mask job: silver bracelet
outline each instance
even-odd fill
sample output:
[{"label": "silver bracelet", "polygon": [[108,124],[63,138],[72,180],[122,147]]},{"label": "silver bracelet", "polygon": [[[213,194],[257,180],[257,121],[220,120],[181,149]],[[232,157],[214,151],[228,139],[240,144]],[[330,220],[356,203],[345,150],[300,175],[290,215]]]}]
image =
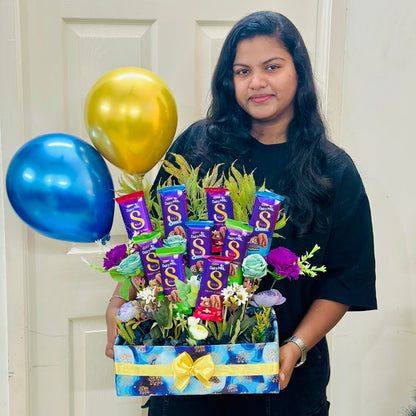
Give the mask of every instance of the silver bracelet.
[{"label": "silver bracelet", "polygon": [[283,346],[284,345],[289,342],[292,342],[296,344],[299,348],[301,352],[301,356],[297,363],[296,363],[295,367],[298,367],[303,364],[306,360],[307,351],[306,347],[304,343],[300,338],[293,336],[291,336],[283,342]]},{"label": "silver bracelet", "polygon": [[109,298],[108,302],[109,302],[114,298],[118,298],[122,299],[126,301],[122,296],[118,295],[113,295]]}]

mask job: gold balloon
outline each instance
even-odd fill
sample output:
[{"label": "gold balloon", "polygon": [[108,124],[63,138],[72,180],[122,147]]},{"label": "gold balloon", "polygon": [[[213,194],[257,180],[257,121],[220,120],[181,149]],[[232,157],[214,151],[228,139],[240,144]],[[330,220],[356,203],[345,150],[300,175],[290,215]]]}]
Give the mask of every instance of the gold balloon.
[{"label": "gold balloon", "polygon": [[134,67],[126,67],[112,70],[101,77],[92,87],[88,93],[85,103],[84,113],[85,123],[90,139],[100,154],[113,164],[128,173],[133,174],[145,174],[160,160],[171,144],[177,127],[177,111],[175,102],[171,92],[163,80],[148,70]]}]

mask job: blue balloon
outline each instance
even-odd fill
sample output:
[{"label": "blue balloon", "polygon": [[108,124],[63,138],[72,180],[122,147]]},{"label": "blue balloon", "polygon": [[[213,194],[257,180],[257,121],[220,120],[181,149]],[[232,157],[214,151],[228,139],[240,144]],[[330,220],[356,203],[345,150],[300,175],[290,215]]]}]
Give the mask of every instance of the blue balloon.
[{"label": "blue balloon", "polygon": [[91,145],[76,137],[58,133],[40,136],[29,141],[19,149],[12,159],[7,171],[6,186],[8,197],[13,208],[17,214],[25,223],[38,232],[48,237],[60,240],[85,243],[93,242],[108,235],[112,226],[114,213],[114,189],[112,179],[106,164],[101,156]]}]

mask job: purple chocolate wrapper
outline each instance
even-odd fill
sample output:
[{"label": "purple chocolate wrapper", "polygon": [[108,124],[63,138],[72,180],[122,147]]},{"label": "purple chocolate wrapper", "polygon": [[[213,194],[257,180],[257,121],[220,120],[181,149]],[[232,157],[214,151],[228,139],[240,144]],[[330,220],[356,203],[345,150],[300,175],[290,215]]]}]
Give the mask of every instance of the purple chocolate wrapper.
[{"label": "purple chocolate wrapper", "polygon": [[152,230],[151,224],[144,200],[144,193],[141,191],[115,198],[119,206],[129,239],[131,239],[135,235],[151,232]]},{"label": "purple chocolate wrapper", "polygon": [[221,256],[206,256],[204,259],[203,268],[198,296],[194,313],[194,316],[205,320],[218,321],[222,321],[222,309],[223,299],[220,292],[226,287],[228,279],[230,262],[232,259]]},{"label": "purple chocolate wrapper", "polygon": [[180,235],[184,238],[186,238],[185,227],[184,225],[188,218],[187,217],[185,185],[177,185],[162,188],[157,191],[160,195],[160,199],[163,219],[165,234],[165,238],[167,238],[171,235]]},{"label": "purple chocolate wrapper", "polygon": [[207,196],[207,207],[208,219],[214,222],[214,229],[212,233],[212,253],[220,253],[223,245],[225,233],[225,221],[228,219],[233,219],[233,205],[229,190],[226,188],[204,188]]},{"label": "purple chocolate wrapper", "polygon": [[[160,269],[161,271],[163,290],[166,297],[172,296],[171,302],[178,302],[176,297],[177,293],[176,285],[175,283],[176,279],[186,283],[186,278],[183,261],[183,249],[180,247],[174,247],[172,248],[158,248],[155,250],[160,262]],[[172,293],[176,291],[176,294]]]},{"label": "purple chocolate wrapper", "polygon": [[226,220],[226,232],[222,252],[222,256],[228,257],[234,259],[230,265],[228,284],[236,283],[241,284],[243,279],[241,263],[247,253],[248,245],[253,231],[253,227],[234,220]]},{"label": "purple chocolate wrapper", "polygon": [[145,275],[148,281],[157,280],[157,281],[161,280],[160,262],[156,254],[156,248],[162,248],[161,235],[161,231],[155,231],[151,233],[133,237],[133,242],[135,242],[137,246],[141,260],[142,260]]},{"label": "purple chocolate wrapper", "polygon": [[189,221],[185,223],[186,227],[187,241],[187,256],[188,266],[191,270],[192,273],[197,274],[201,272],[203,260],[205,255],[211,255],[211,240],[212,230],[214,225],[213,221]]},{"label": "purple chocolate wrapper", "polygon": [[256,197],[250,222],[250,224],[253,228],[253,232],[248,247],[248,254],[253,254],[257,253],[263,256],[266,256],[270,249],[272,239],[275,225],[277,220],[281,203],[285,198],[272,192],[256,192]]}]

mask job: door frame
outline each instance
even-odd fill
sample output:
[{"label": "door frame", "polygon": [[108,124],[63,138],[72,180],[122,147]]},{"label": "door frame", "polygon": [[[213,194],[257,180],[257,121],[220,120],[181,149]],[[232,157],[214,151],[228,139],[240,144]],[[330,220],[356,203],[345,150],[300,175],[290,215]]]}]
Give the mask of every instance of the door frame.
[{"label": "door frame", "polygon": [[3,58],[0,62],[0,121],[0,177],[2,185],[0,199],[0,340],[0,413],[7,416],[14,415],[28,415],[29,393],[28,381],[29,373],[29,342],[27,320],[27,307],[29,300],[26,289],[27,275],[27,227],[18,219],[8,201],[4,186],[6,177],[7,167],[13,155],[11,150],[16,148],[16,144],[24,144],[24,125],[21,40],[20,17],[20,6],[18,0],[1,0],[0,5],[0,50]]}]

